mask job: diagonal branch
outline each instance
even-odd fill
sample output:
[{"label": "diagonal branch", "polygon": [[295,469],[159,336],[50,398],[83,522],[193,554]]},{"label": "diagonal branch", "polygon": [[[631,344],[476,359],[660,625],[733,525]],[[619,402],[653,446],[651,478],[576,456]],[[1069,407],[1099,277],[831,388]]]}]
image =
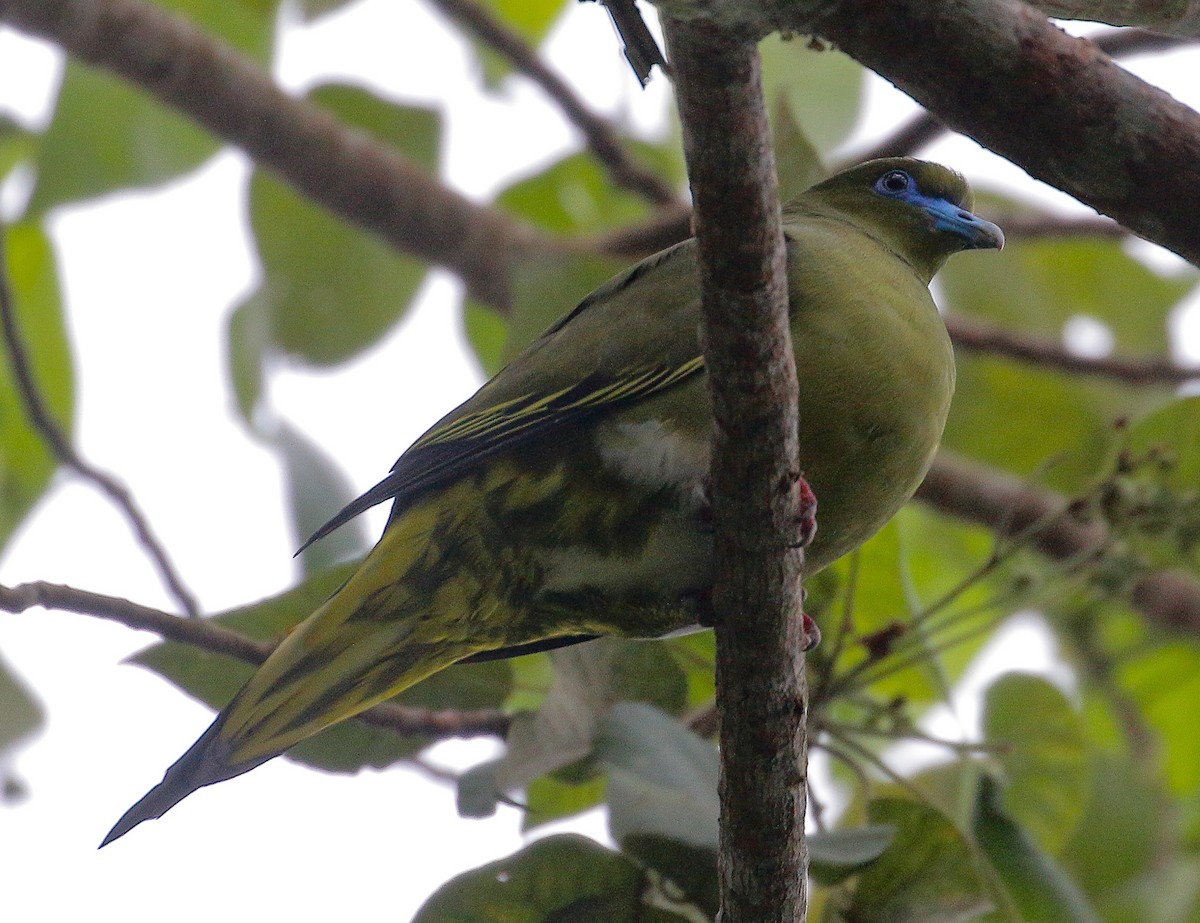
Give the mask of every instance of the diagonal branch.
[{"label": "diagonal branch", "polygon": [[716,684],[720,723],[720,919],[726,923],[789,923],[805,919],[807,846],[804,833],[807,794],[805,640],[801,608],[802,552],[787,528],[801,520],[796,371],[789,329],[786,262],[774,159],[761,85],[761,66],[752,36],[724,30],[702,21],[685,22],[666,16],[663,21],[673,73],[695,208],[706,364],[715,422],[711,469],[715,572],[713,603],[716,637]]},{"label": "diagonal branch", "polygon": [[[0,585],[0,611],[20,613],[39,606],[110,620],[136,630],[151,631],[164,639],[182,643],[217,654],[222,654],[253,665],[261,664],[273,650],[273,645],[258,642],[206,619],[187,620],[124,599],[42,582],[34,582],[11,587]],[[364,712],[356,719],[406,736],[425,735],[441,739],[454,737],[505,736],[510,720],[508,716],[493,710],[462,711],[422,709],[384,703]]]},{"label": "diagonal branch", "polygon": [[[869,148],[846,158],[845,166],[869,159],[897,156],[912,156],[949,129],[930,112],[923,112],[914,116],[888,136]],[[1085,37],[1105,53],[1115,58],[1185,47],[1195,43],[1196,39],[1165,35],[1141,29],[1111,29]]]},{"label": "diagonal branch", "polygon": [[991,354],[1068,373],[1079,373],[1107,378],[1133,385],[1177,385],[1200,378],[1200,367],[1182,367],[1163,357],[1084,357],[1069,352],[1059,344],[1046,339],[1013,332],[981,323],[952,313],[944,318],[955,347],[966,352]]},{"label": "diagonal branch", "polygon": [[1195,216],[1200,213],[1200,114],[1129,73],[1087,40],[1066,35],[1036,10],[1021,3],[930,3],[925,0],[835,0],[786,4],[775,25],[821,35],[898,86],[948,125],[1025,168],[1029,173],[1119,221],[1134,232],[1200,265],[1200,237]]},{"label": "diagonal branch", "polygon": [[678,202],[678,196],[662,178],[637,162],[629,153],[611,124],[589,108],[560,76],[540,59],[535,51],[518,35],[501,22],[486,8],[471,0],[429,0],[437,7],[505,58],[518,71],[538,85],[559,107],[567,118],[583,135],[590,150],[604,164],[615,183],[640,195],[656,204],[667,205]]},{"label": "diagonal branch", "polygon": [[165,548],[153,531],[148,520],[126,487],[111,475],[88,462],[78,453],[50,410],[36,382],[32,363],[19,327],[14,296],[9,280],[4,228],[0,225],[0,325],[16,383],[31,425],[40,435],[57,461],[99,488],[122,512],[130,524],[141,547],[146,551],[167,588],[186,615],[195,619],[200,614],[199,605],[170,560]]},{"label": "diagonal branch", "polygon": [[477,298],[502,308],[508,304],[509,261],[537,242],[544,249],[546,241],[499,211],[475,204],[435,180],[391,148],[338,122],[330,113],[308,102],[288,96],[253,61],[176,15],[143,0],[0,0],[0,20],[56,43],[81,60],[120,75],[243,150],[310,200],[373,232],[406,252],[456,271]]},{"label": "diagonal branch", "polygon": [[[942,452],[918,492],[916,498],[942,512],[983,525],[1004,537],[1028,532],[1028,539],[1038,551],[1057,561],[1076,561],[1101,552],[1109,539],[1109,528],[1097,519],[1084,521],[1072,516],[1059,515],[1070,502],[1056,492],[1034,488],[994,469]],[[1169,631],[1200,635],[1200,581],[1181,570],[1147,572],[1134,583],[1130,597],[1133,607],[1154,624]]]}]

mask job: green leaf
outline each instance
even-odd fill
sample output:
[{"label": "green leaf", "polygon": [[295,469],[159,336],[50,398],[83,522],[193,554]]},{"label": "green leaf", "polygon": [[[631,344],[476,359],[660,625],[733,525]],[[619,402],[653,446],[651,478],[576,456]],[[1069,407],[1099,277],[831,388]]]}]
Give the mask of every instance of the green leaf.
[{"label": "green leaf", "polygon": [[716,748],[675,719],[649,704],[622,701],[601,721],[594,754],[609,769],[609,821],[612,834],[619,843],[632,834],[653,834],[689,845],[711,849],[717,849],[719,805],[717,793],[719,762]]},{"label": "green leaf", "polygon": [[643,199],[610,183],[603,167],[587,154],[581,153],[566,157],[535,175],[510,186],[497,197],[497,206],[551,233],[564,234],[592,233],[629,224],[648,215],[648,208]]},{"label": "green leaf", "polygon": [[[1184,278],[1162,278],[1125,253],[1118,241],[1066,240],[1018,242],[985,260],[968,254],[949,263],[938,279],[953,310],[1057,343],[1061,342],[1067,322],[1078,315],[1097,319],[1113,333],[1116,351],[1127,354],[1166,354],[1168,346],[1167,316],[1197,282],[1194,273]],[[1027,476],[1047,465],[1045,480],[1056,488],[1073,491],[1089,483],[1109,460],[1114,440],[1110,426],[1117,418],[1142,414],[1167,399],[1164,389],[1123,387],[1115,383],[1037,368],[1026,363],[961,353],[958,386],[943,444]],[[1030,401],[1036,401],[1037,415],[1024,412]]]},{"label": "green leaf", "polygon": [[683,923],[686,917],[644,902],[649,884],[645,872],[633,861],[576,835],[559,835],[536,841],[514,855],[459,876],[442,886],[422,907],[412,923],[617,923]]},{"label": "green leaf", "polygon": [[827,885],[838,883],[880,857],[891,845],[895,837],[896,830],[889,825],[878,824],[815,832],[808,836],[810,873],[817,882]]},{"label": "green leaf", "polygon": [[771,125],[776,155],[776,168],[780,189],[780,200],[786,203],[826,177],[827,173],[820,154],[808,139],[790,107],[781,97],[772,109]]},{"label": "green leaf", "polygon": [[892,826],[896,832],[891,846],[862,872],[847,907],[837,918],[846,923],[961,923],[979,918],[991,908],[988,893],[974,865],[967,842],[950,821],[933,808],[913,801],[895,798],[883,798],[870,802],[868,816],[870,824]]},{"label": "green leaf", "polygon": [[557,772],[534,779],[526,788],[525,804],[527,809],[522,819],[521,831],[527,832],[546,823],[577,815],[596,807],[604,802],[608,783],[607,777],[602,774],[594,774],[582,780],[574,778],[568,781],[559,777],[562,773]]},{"label": "green leaf", "polygon": [[506,363],[560,318],[574,308],[586,295],[613,276],[621,268],[617,262],[603,257],[587,255],[571,256],[540,254],[527,259],[513,272],[513,306],[508,321],[508,332],[503,353]]},{"label": "green leaf", "polygon": [[1129,450],[1136,455],[1143,455],[1152,451],[1158,451],[1168,462],[1156,472],[1157,478],[1175,490],[1195,493],[1200,486],[1200,396],[1193,396],[1174,401],[1136,423],[1129,431]]},{"label": "green leaf", "polygon": [[504,365],[505,346],[508,336],[508,324],[504,316],[489,306],[483,304],[470,297],[465,297],[463,306],[465,334],[484,372],[489,376],[495,375]]},{"label": "green leaf", "polygon": [[228,372],[242,418],[252,429],[256,429],[255,413],[262,399],[265,383],[263,362],[270,342],[268,306],[260,290],[230,313],[226,332]]},{"label": "green leaf", "polygon": [[39,140],[37,136],[6,116],[0,114],[0,180],[3,180],[18,163],[31,160],[35,157]]},{"label": "green leaf", "polygon": [[[282,350],[320,366],[342,362],[377,342],[405,313],[427,272],[423,263],[397,253],[382,240],[331,215],[262,171],[256,171],[251,183],[251,218],[265,277],[262,287],[246,302],[264,305],[272,342]],[[397,147],[431,171],[435,166],[441,130],[439,115],[429,109],[395,106],[363,90],[345,86],[325,86],[313,92],[311,98],[346,121]]]},{"label": "green leaf", "polygon": [[[290,759],[327,771],[354,772],[366,766],[382,768],[416,754],[431,742],[423,736],[402,737],[389,730],[346,720],[293,747],[287,754]],[[211,653],[175,641],[152,645],[131,660],[158,673],[193,696],[217,710],[229,702],[255,668],[225,655]],[[313,612],[351,575],[358,562],[350,562],[316,575],[284,593],[213,617],[214,622],[258,641],[276,640]],[[499,707],[511,690],[511,669],[505,661],[458,666],[440,672],[390,700],[411,707],[442,709],[471,709]]]},{"label": "green leaf", "polygon": [[998,747],[995,756],[1004,769],[1007,783],[1000,798],[1004,810],[1033,835],[1038,844],[1052,854],[1059,852],[1079,822],[1089,798],[1090,769],[1083,720],[1059,689],[1041,677],[1009,672],[996,680],[986,692],[983,719],[985,741]]},{"label": "green leaf", "polygon": [[1015,241],[1000,253],[989,253],[985,259],[969,256],[950,261],[938,277],[952,308],[1026,334],[1039,335],[1059,343],[1067,321],[1076,316],[1092,317],[1104,323],[1113,333],[1116,350],[1127,354],[1166,353],[1169,346],[1167,319],[1172,309],[1195,287],[1198,276],[1193,272],[1179,279],[1160,276],[1126,253],[1121,242],[1094,238],[1062,238],[1037,241]]},{"label": "green leaf", "polygon": [[[219,149],[220,142],[188,119],[116,77],[68,58],[53,118],[43,138],[37,160],[38,177],[28,213],[36,217],[58,204],[86,199],[125,188],[153,186],[195,168]],[[273,34],[275,3],[265,0],[162,0],[158,4],[182,15],[204,31],[223,40],[262,64],[268,60]]]},{"label": "green leaf", "polygon": [[818,50],[803,37],[785,38],[776,33],[758,43],[762,60],[764,96],[772,108],[781,103],[787,106],[795,123],[821,154],[828,156],[847,138],[857,123],[863,95],[864,69],[841,52],[830,50]]},{"label": "green leaf", "polygon": [[[960,355],[955,396],[942,442],[942,446],[1067,492],[1079,492],[1107,469],[1116,443],[1113,423],[1120,418],[1135,415],[1166,398],[1150,389],[1131,390],[1110,382],[1080,377],[1068,377],[1049,370],[997,358]],[[1025,412],[1032,402],[1036,402],[1037,414]]]},{"label": "green leaf", "polygon": [[1159,864],[1161,847],[1174,835],[1175,819],[1167,817],[1164,810],[1169,803],[1160,789],[1161,782],[1131,759],[1110,754],[1096,754],[1092,760],[1089,788],[1092,795],[1085,812],[1061,856],[1061,860],[1081,886],[1098,902],[1098,909],[1105,911],[1105,898],[1110,900],[1130,881],[1153,870]]},{"label": "green leaf", "polygon": [[[329,455],[292,426],[282,422],[273,440],[284,463],[293,537],[297,547],[358,495],[349,481]],[[306,575],[319,573],[343,561],[360,558],[369,550],[371,543],[367,535],[365,521],[357,517],[306,549],[300,557]]]},{"label": "green leaf", "polygon": [[1118,674],[1121,685],[1140,707],[1144,718],[1159,736],[1162,746],[1163,775],[1168,786],[1175,794],[1194,794],[1200,791],[1200,736],[1196,732],[1195,702],[1200,701],[1200,652],[1194,644],[1180,642],[1160,646],[1125,662]]},{"label": "green leaf", "polygon": [[4,660],[0,657],[0,801],[8,800],[10,792],[14,794],[23,790],[22,784],[9,772],[15,753],[44,725],[45,715],[41,705],[12,672]]},{"label": "green leaf", "polygon": [[[71,352],[63,319],[56,264],[50,242],[40,227],[31,223],[19,223],[7,229],[5,239],[8,270],[20,339],[23,344],[37,390],[60,428],[69,435],[74,404],[74,378]],[[30,424],[10,357],[5,354],[0,366],[0,544],[1,548],[47,487],[58,464],[40,436]]]},{"label": "green leaf", "polygon": [[299,0],[299,8],[305,22],[311,22],[350,4],[354,0]]},{"label": "green leaf", "polygon": [[[535,49],[540,45],[566,4],[566,0],[485,0],[483,5],[491,10],[497,19]],[[463,30],[471,39],[482,66],[485,83],[494,88],[513,68],[507,58],[497,53],[491,43],[477,40],[471,30]]]},{"label": "green leaf", "polygon": [[985,774],[980,780],[973,823],[973,835],[999,876],[1007,892],[1025,923],[1100,923],[1100,918],[1090,906],[1081,890],[1052,859],[1038,848],[1033,839],[1004,808],[1002,801],[1015,802],[1012,798],[1005,799],[997,783]]}]

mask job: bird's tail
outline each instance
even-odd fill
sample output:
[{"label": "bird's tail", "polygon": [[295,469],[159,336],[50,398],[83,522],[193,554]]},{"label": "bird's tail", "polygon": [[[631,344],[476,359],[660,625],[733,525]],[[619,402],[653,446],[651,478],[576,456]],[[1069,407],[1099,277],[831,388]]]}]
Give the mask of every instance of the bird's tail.
[{"label": "bird's tail", "polygon": [[402,522],[396,523],[349,581],[281,643],[207,730],[167,772],[162,781],[124,814],[100,845],[107,845],[145,820],[157,818],[198,788],[234,777],[257,766],[313,734],[389,698],[475,650],[459,639],[451,626],[467,621],[459,611],[438,612],[441,608],[457,609],[461,599],[441,599],[411,589],[420,584],[411,572],[427,570],[437,550],[427,531],[410,539],[423,538],[421,552],[415,555]]}]

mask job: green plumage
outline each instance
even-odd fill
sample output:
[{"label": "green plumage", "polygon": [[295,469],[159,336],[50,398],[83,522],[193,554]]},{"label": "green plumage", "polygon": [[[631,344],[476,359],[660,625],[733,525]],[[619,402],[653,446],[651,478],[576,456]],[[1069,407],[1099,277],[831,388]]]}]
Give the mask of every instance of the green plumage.
[{"label": "green plumage", "polygon": [[[598,289],[468,400],[441,420],[398,461],[390,476],[336,517],[315,539],[375,503],[395,500],[383,538],[346,585],[289,636],[163,780],[119,821],[105,842],[162,813],[197,788],[244,772],[327,726],[357,713],[463,658],[561,639],[607,634],[650,637],[693,627],[704,617],[712,567],[706,485],[712,424],[699,338],[700,316],[695,244],[690,240],[641,262]],[[869,539],[911,496],[931,463],[948,411],[954,377],[951,345],[926,286],[944,260],[959,249],[1002,246],[1000,230],[970,214],[970,193],[961,177],[941,167],[904,158],[862,164],[809,190],[785,210],[792,326],[799,379],[802,465],[819,503],[819,529],[806,557],[811,574]]]}]

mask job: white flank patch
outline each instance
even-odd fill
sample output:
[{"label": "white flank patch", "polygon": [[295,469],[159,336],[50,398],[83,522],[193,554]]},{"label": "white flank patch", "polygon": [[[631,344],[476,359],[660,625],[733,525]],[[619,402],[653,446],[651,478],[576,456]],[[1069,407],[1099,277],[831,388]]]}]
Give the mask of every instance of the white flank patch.
[{"label": "white flank patch", "polygon": [[666,427],[661,420],[653,419],[635,423],[621,422],[601,426],[597,433],[596,443],[604,464],[632,483],[648,487],[679,486],[690,488],[700,485],[709,471],[710,440]]}]

